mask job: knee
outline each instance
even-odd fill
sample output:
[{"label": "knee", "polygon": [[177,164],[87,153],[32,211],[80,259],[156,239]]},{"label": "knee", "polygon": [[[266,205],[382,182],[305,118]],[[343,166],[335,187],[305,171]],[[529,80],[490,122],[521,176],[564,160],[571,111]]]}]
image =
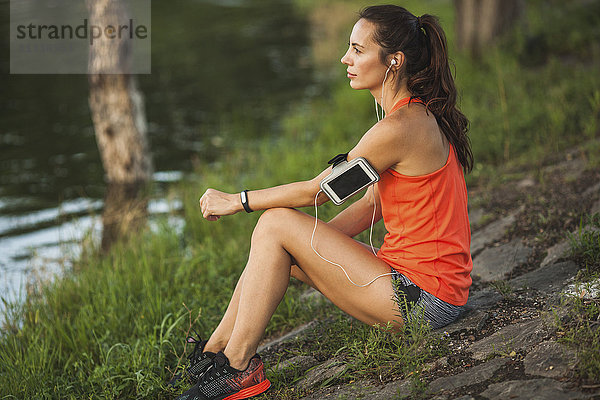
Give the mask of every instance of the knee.
[{"label": "knee", "polygon": [[293,214],[298,212],[296,210],[288,208],[273,208],[265,211],[259,219],[254,229],[252,237],[254,239],[258,237],[281,235],[286,226],[289,226]]}]

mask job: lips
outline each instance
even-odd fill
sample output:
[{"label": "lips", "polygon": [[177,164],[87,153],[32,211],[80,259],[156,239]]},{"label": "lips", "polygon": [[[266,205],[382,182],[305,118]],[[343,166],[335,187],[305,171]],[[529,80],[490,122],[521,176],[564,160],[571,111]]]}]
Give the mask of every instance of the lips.
[{"label": "lips", "polygon": [[348,78],[352,78],[358,76],[355,74],[353,74],[348,71],[347,70],[347,74]]}]

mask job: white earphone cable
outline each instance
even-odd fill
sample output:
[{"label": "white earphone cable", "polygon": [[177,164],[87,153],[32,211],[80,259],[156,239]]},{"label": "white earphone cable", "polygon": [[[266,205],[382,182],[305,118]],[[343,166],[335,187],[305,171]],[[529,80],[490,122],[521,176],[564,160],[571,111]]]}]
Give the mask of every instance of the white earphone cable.
[{"label": "white earphone cable", "polygon": [[[313,251],[322,259],[333,265],[340,267],[346,276],[349,281],[354,285],[358,287],[365,287],[373,283],[373,282],[381,277],[388,275],[393,275],[393,273],[385,273],[377,276],[367,283],[362,285],[357,284],[351,279],[346,271],[343,266],[327,259],[318,253],[314,247],[313,242],[317,226],[318,220],[318,211],[317,200],[318,196],[322,191],[320,190],[315,197],[315,222],[313,230],[311,237],[310,244]],[[369,237],[370,241],[371,249],[375,256],[376,254],[374,247],[372,243],[372,233],[374,224],[374,220],[376,212],[376,201],[374,189],[373,185],[373,191],[374,207],[371,224]]]},{"label": "white earphone cable", "polygon": [[381,100],[381,117],[380,117],[378,109],[378,104],[375,98],[374,97],[376,114],[378,122],[385,117],[384,112],[383,97],[384,99],[385,82],[387,79],[388,74],[390,70],[394,64],[390,64],[390,65],[386,71],[383,82],[382,83],[382,92],[380,102]]}]

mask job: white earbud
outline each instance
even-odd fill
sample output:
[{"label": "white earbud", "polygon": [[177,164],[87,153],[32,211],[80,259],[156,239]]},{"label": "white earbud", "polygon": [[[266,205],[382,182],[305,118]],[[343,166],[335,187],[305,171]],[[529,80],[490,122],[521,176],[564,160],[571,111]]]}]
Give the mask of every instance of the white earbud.
[{"label": "white earbud", "polygon": [[392,59],[391,62],[391,66],[398,64],[397,63],[396,59]]}]

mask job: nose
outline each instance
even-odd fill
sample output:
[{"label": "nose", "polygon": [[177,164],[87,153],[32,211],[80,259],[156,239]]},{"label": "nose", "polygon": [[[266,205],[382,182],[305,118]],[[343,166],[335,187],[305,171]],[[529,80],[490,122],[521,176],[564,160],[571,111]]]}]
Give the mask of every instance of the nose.
[{"label": "nose", "polygon": [[351,58],[349,55],[350,49],[348,49],[346,53],[344,55],[340,60],[341,63],[346,65],[350,65],[351,63]]}]

